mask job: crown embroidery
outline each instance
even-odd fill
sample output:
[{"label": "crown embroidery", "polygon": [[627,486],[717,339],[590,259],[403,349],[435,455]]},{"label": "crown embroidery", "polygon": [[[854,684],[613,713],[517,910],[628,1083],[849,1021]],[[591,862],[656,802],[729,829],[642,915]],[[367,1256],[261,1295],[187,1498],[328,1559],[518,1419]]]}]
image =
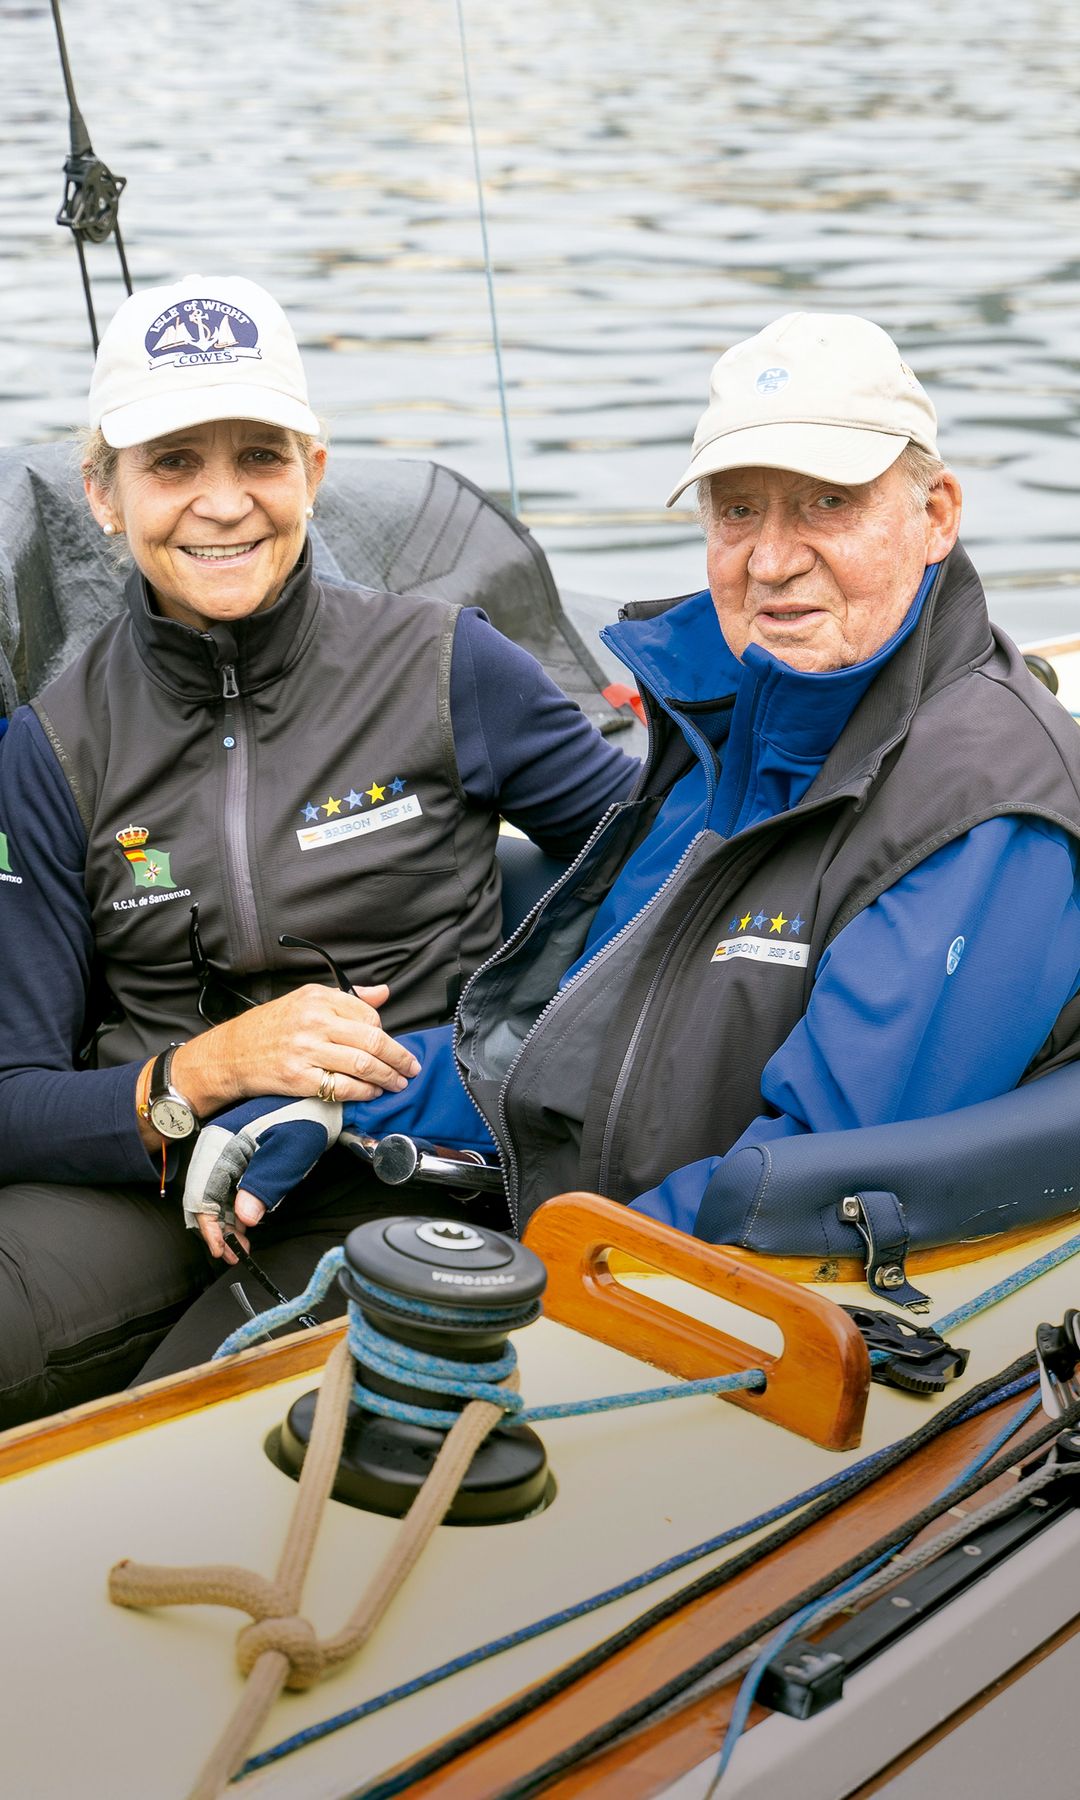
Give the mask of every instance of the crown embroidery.
[{"label": "crown embroidery", "polygon": [[129,824],[115,834],[116,841],[131,870],[136,887],[172,889],[176,886],[171,874],[170,853],[148,845],[149,830]]}]

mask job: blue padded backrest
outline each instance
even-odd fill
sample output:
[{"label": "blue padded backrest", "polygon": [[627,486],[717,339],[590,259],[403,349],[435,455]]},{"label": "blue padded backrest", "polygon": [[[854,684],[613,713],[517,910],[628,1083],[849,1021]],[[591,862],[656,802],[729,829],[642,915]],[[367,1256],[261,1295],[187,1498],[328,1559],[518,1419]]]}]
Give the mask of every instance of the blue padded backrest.
[{"label": "blue padded backrest", "polygon": [[765,1253],[827,1257],[864,1254],[857,1228],[838,1219],[839,1200],[862,1189],[890,1189],[903,1205],[913,1248],[945,1245],[1040,1223],[1080,1209],[1080,1063],[1075,1063],[1000,1097],[937,1117],[847,1131],[813,1134],[740,1150],[723,1165],[709,1185],[695,1224],[695,1234],[711,1242],[736,1244]]}]

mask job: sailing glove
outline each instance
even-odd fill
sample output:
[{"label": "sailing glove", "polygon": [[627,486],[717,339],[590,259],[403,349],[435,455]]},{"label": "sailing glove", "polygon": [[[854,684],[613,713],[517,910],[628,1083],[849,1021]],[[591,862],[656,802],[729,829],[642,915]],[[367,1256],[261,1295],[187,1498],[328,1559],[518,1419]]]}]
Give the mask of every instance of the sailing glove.
[{"label": "sailing glove", "polygon": [[455,1067],[451,1024],[402,1035],[400,1039],[421,1061],[421,1070],[401,1092],[384,1092],[371,1101],[332,1103],[314,1099],[258,1098],[233,1106],[202,1127],[189,1167],[183,1201],[186,1224],[195,1226],[199,1213],[219,1217],[227,1228],[233,1227],[235,1189],[240,1185],[272,1211],[338,1139],[344,1128],[377,1138],[396,1131],[487,1155],[495,1147],[484,1119],[463,1086]]},{"label": "sailing glove", "polygon": [[339,1137],[346,1109],[339,1102],[262,1096],[226,1110],[201,1129],[189,1166],[183,1197],[185,1224],[194,1229],[199,1214],[211,1215],[231,1229],[235,1223],[233,1204],[238,1185],[259,1199],[271,1212],[315,1165]]}]

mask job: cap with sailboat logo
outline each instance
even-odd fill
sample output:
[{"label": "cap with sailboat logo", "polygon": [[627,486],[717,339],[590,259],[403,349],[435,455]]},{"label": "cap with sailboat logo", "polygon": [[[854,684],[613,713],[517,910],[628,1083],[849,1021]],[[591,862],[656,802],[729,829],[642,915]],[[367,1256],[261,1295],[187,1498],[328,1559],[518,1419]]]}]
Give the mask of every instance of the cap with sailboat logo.
[{"label": "cap with sailboat logo", "polygon": [[245,278],[192,275],[179,282],[137,291],[122,304],[101,340],[90,391],[89,422],[115,448],[124,448],[194,426],[229,418],[243,418],[317,435],[320,427],[309,405],[306,381],[295,336],[282,309],[265,289]]}]

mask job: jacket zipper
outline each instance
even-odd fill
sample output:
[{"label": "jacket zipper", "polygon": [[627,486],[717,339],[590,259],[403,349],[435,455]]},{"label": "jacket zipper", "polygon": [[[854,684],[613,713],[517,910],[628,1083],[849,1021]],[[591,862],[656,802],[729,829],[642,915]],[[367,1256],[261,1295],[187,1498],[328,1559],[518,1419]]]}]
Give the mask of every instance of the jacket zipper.
[{"label": "jacket zipper", "polygon": [[[474,983],[483,975],[508,951],[513,948],[533,916],[541,911],[586,855],[625,802],[620,802],[607,810],[574,861],[539,898],[505,944],[501,945],[470,976],[457,1007],[454,1020],[453,1047],[456,1061],[460,1038],[462,1008]],[[506,1126],[503,1097],[511,1073],[533,1033],[559,995],[557,993],[545,1006],[524,1039],[509,1068],[499,1093],[498,1122],[502,1126],[503,1140],[495,1133],[495,1145],[515,1229],[517,1221],[514,1193],[517,1177],[517,1162]],[[492,1130],[492,1124],[463,1080],[462,1085],[473,1107],[486,1127]]]},{"label": "jacket zipper", "polygon": [[[638,910],[575,974],[565,987],[560,988],[544,1008],[523,1041],[507,1072],[498,1097],[498,1107],[500,1123],[509,1140],[509,1128],[505,1105],[508,1087],[515,1069],[532,1037],[549,1014],[587,972],[593,971],[613,952],[627,934],[674,883],[684,864],[705,833],[699,831],[687,846],[679,860],[660,886]],[[508,1183],[508,1195],[516,1232],[518,1228],[516,1193],[512,1194]]]},{"label": "jacket zipper", "polygon": [[248,843],[247,822],[250,763],[246,709],[240,693],[234,664],[225,664],[220,668],[224,708],[223,733],[226,755],[224,804],[225,877],[239,931],[238,958],[242,967],[257,971],[265,966],[266,960],[253,889]]},{"label": "jacket zipper", "polygon": [[[564,987],[560,987],[543,1008],[524,1038],[508,1068],[497,1097],[497,1131],[493,1132],[513,1227],[518,1234],[519,1220],[517,1201],[518,1165],[509,1130],[505,1104],[508,1087],[514,1072],[532,1038],[548,1015],[585,973],[599,964],[675,879],[683,863],[703,834],[698,833],[660,886],[616,934],[584,964]],[[475,971],[464,991],[455,1017],[453,1046],[456,1058],[460,1032],[461,1007],[471,987],[516,941],[530,919],[543,908],[597,841],[617,812],[619,807],[612,806],[601,819],[571,865],[539,899],[505,945],[501,946]],[[643,683],[648,741],[647,755],[643,758],[641,776],[629,799],[637,798],[651,765],[655,744],[655,723],[651,711],[652,693]],[[490,1130],[492,1125],[463,1081],[463,1086],[479,1117]],[[628,667],[633,667],[629,658],[623,658]]]},{"label": "jacket zipper", "polygon": [[616,1121],[635,1058],[637,1047],[645,1027],[645,1021],[659,985],[665,975],[674,951],[702,908],[713,898],[707,891],[685,919],[666,949],[647,991],[630,1039],[613,1092],[603,1137],[597,1178],[600,1191],[605,1192],[608,1185],[610,1165],[613,1152]]},{"label": "jacket zipper", "polygon": [[[628,799],[610,807],[600,820],[572,863],[539,898],[505,944],[501,945],[473,973],[466,984],[455,1011],[452,1048],[457,1061],[461,1026],[461,1011],[472,985],[495,964],[506,951],[513,947],[533,916],[540,912],[597,841],[621,806],[638,797],[652,758],[655,741],[655,727],[649,708],[650,695],[646,695],[647,754],[643,759],[639,779]],[[559,994],[555,994],[547,1004],[524,1039],[507,1072],[498,1097],[498,1123],[502,1126],[503,1142],[494,1131],[496,1153],[502,1174],[512,1221],[517,1230],[515,1191],[517,1180],[517,1161],[506,1124],[503,1100],[510,1075],[531,1036]],[[493,1130],[491,1123],[463,1080],[462,1085],[474,1109],[486,1128]]]},{"label": "jacket zipper", "polygon": [[[498,1094],[497,1117],[503,1143],[496,1139],[505,1180],[508,1203],[515,1231],[519,1224],[517,1201],[518,1169],[511,1139],[506,1111],[506,1096],[512,1076],[532,1038],[556,1006],[568,995],[583,976],[601,964],[645,913],[675,880],[683,864],[704,833],[697,833],[673,869],[650,898],[575,974],[565,986],[560,987],[544,1007],[527,1033],[509,1066]],[[609,813],[600,823],[589,842],[580,854],[584,854],[611,817]],[[554,889],[537,905],[544,904]]]}]

